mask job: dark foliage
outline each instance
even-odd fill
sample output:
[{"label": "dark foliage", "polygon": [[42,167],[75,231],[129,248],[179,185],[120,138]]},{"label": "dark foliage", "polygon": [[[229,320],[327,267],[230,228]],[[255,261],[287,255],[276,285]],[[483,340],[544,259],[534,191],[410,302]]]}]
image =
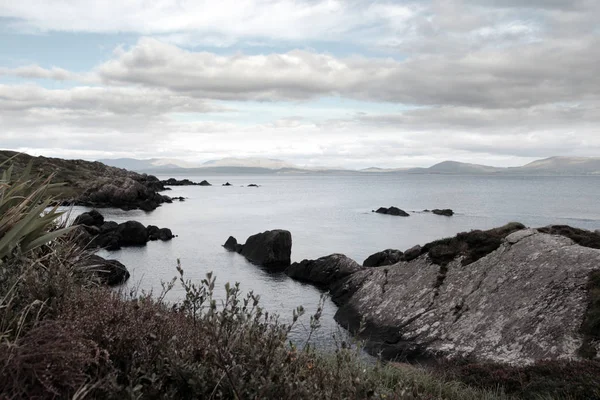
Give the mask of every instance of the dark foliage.
[{"label": "dark foliage", "polygon": [[563,398],[587,400],[600,399],[600,363],[596,361],[544,361],[529,366],[515,367],[497,364],[466,364],[462,365],[450,364],[444,364],[440,370],[448,378],[458,380],[468,385],[488,389],[503,387],[506,394],[515,396],[520,399]]}]

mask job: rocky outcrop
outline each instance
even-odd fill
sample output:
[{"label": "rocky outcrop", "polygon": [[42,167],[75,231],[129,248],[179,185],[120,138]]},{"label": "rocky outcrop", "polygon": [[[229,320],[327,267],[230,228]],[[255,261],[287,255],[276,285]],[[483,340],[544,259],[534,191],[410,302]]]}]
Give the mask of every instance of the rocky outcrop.
[{"label": "rocky outcrop", "polygon": [[255,184],[250,184],[246,187],[259,187],[259,185]]},{"label": "rocky outcrop", "polygon": [[235,252],[238,244],[236,238],[235,238],[232,236],[230,236],[227,240],[223,246],[226,250]]},{"label": "rocky outcrop", "polygon": [[[595,358],[600,354],[600,334],[594,326],[599,326],[600,254],[600,234],[563,226],[529,229],[520,224],[512,224],[487,231],[471,231],[416,247],[404,253],[400,262],[380,267],[360,267],[342,255],[333,255],[316,260],[294,263],[286,272],[290,276],[330,290],[333,301],[339,306],[335,319],[343,326],[365,339],[367,350],[384,358],[425,362],[432,359],[467,359],[472,361],[526,364],[547,359],[562,359]],[[340,259],[350,266],[345,272],[336,268]]]},{"label": "rocky outcrop", "polygon": [[231,186],[233,185],[228,182],[224,183],[226,184],[222,184],[222,186]]},{"label": "rocky outcrop", "polygon": [[151,211],[171,199],[167,196],[163,196],[158,193],[166,188],[155,176],[137,173],[123,169],[108,166],[99,162],[92,162],[81,160],[68,160],[56,158],[35,157],[10,151],[0,150],[0,163],[9,158],[17,174],[21,173],[31,162],[32,166],[32,173],[43,178],[51,178],[53,183],[60,183],[64,185],[52,189],[53,196],[63,205],[80,205],[94,207],[115,207],[125,209],[140,209]]},{"label": "rocky outcrop", "polygon": [[297,280],[314,284],[320,287],[326,287],[362,269],[358,263],[342,254],[333,254],[328,256],[322,257],[316,260],[304,260],[299,263],[292,263],[285,271],[286,275]]},{"label": "rocky outcrop", "polygon": [[82,214],[75,219],[74,224],[80,227],[71,233],[73,238],[82,245],[89,248],[103,248],[107,250],[116,250],[126,246],[142,246],[151,240],[159,240],[166,241],[171,240],[174,236],[169,228],[161,228],[151,225],[147,227],[136,221],[129,221],[119,224],[113,221],[104,221],[104,217],[96,210],[93,210]]},{"label": "rocky outcrop", "polygon": [[130,274],[126,267],[120,262],[116,260],[108,260],[96,255],[92,255],[84,260],[84,265],[97,275],[101,283],[110,286],[116,286],[124,283],[130,278]]},{"label": "rocky outcrop", "polygon": [[147,211],[151,211],[157,208],[160,204],[171,201],[170,197],[161,195],[147,185],[143,181],[128,177],[120,177],[108,178],[98,177],[98,178],[86,184],[83,193],[75,200],[75,204],[92,207],[116,207],[128,210],[137,208]]},{"label": "rocky outcrop", "polygon": [[434,209],[430,211],[434,214],[442,216],[452,216],[454,215],[454,211],[450,209]]},{"label": "rocky outcrop", "polygon": [[410,215],[406,212],[396,207],[393,206],[389,208],[382,207],[378,208],[375,212],[377,213],[390,215],[397,216],[407,217]]},{"label": "rocky outcrop", "polygon": [[238,244],[236,238],[230,237],[226,243],[228,249],[234,249],[252,263],[271,269],[281,269],[289,266],[291,259],[292,238],[290,232],[286,230],[272,230],[256,234],[249,237],[244,245]]},{"label": "rocky outcrop", "polygon": [[376,267],[395,264],[403,260],[404,253],[402,251],[391,249],[386,249],[386,250],[372,254],[363,262],[363,267]]},{"label": "rocky outcrop", "polygon": [[580,349],[586,339],[580,328],[585,320],[589,305],[587,292],[591,273],[600,270],[600,250],[579,246],[567,237],[547,234],[524,228],[506,236],[497,248],[474,261],[464,263],[470,255],[462,254],[440,265],[425,252],[415,260],[381,268],[370,268],[359,271],[334,286],[333,299],[341,306],[334,317],[342,326],[357,330],[362,319],[366,325],[362,335],[368,339],[368,348],[376,353],[382,350],[384,357],[417,360],[432,358],[466,358],[478,361],[517,363],[529,363],[545,359],[567,359],[580,357]]},{"label": "rocky outcrop", "polygon": [[169,178],[169,179],[161,181],[162,184],[166,186],[212,186],[208,181],[204,180],[199,183],[191,181],[192,180],[186,179],[178,180],[174,178]]}]

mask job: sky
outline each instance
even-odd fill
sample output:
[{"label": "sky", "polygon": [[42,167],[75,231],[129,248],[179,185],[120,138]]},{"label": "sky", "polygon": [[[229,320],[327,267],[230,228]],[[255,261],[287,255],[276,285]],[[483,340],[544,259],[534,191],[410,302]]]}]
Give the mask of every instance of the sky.
[{"label": "sky", "polygon": [[194,163],[227,157],[277,158],[303,166],[331,166],[348,168],[429,166],[445,159],[499,166],[514,166],[550,156],[600,156],[600,0],[429,0],[417,1],[309,0],[46,0],[0,0],[0,148],[24,151],[36,155],[89,159],[120,158],[173,158]]}]

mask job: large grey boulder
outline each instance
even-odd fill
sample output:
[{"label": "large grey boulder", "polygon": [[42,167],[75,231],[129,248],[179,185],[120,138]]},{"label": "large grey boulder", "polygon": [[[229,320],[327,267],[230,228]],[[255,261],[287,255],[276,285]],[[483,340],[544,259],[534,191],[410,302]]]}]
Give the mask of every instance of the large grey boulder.
[{"label": "large grey boulder", "polygon": [[[600,270],[600,250],[578,245],[565,236],[549,234],[529,229],[517,231],[502,239],[498,247],[490,246],[486,252],[474,257],[465,250],[452,260],[437,255],[435,259],[425,252],[414,260],[380,268],[368,268],[358,271],[334,285],[332,291],[333,300],[341,305],[334,318],[344,327],[356,332],[363,319],[365,326],[361,334],[367,341],[367,348],[374,353],[382,352],[383,357],[393,359],[421,360],[434,357],[447,359],[466,358],[474,361],[525,364],[547,359],[578,359],[583,344],[598,350],[598,344],[586,337],[581,330],[589,304],[589,286],[591,272]],[[446,245],[442,243],[422,249],[439,247],[441,253]]]},{"label": "large grey boulder", "polygon": [[278,229],[256,234],[249,237],[246,241],[241,250],[240,254],[253,263],[268,268],[285,268],[290,265],[291,257],[292,240],[291,233],[286,230],[282,230]]},{"label": "large grey boulder", "polygon": [[362,269],[358,263],[342,254],[333,254],[328,256],[322,257],[316,260],[304,260],[299,263],[294,263],[286,269],[285,273],[292,278],[297,280],[314,284],[321,287],[326,287]]}]

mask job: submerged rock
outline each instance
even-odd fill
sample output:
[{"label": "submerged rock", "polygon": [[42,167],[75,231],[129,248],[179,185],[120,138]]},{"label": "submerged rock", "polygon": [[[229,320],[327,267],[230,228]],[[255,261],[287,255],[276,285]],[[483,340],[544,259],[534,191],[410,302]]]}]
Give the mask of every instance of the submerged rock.
[{"label": "submerged rock", "polygon": [[314,284],[321,287],[326,287],[362,269],[360,265],[353,260],[342,254],[333,254],[328,256],[322,257],[316,260],[304,260],[299,263],[292,263],[285,271],[286,275],[297,280]]},{"label": "submerged rock", "polygon": [[249,237],[244,245],[238,244],[236,239],[231,236],[223,246],[229,249],[234,249],[252,263],[273,269],[287,268],[290,264],[292,241],[291,233],[286,230],[272,230],[256,234]]},{"label": "submerged rock", "polygon": [[386,249],[386,250],[372,254],[363,262],[363,267],[376,267],[395,264],[402,261],[404,252],[392,249]]}]

